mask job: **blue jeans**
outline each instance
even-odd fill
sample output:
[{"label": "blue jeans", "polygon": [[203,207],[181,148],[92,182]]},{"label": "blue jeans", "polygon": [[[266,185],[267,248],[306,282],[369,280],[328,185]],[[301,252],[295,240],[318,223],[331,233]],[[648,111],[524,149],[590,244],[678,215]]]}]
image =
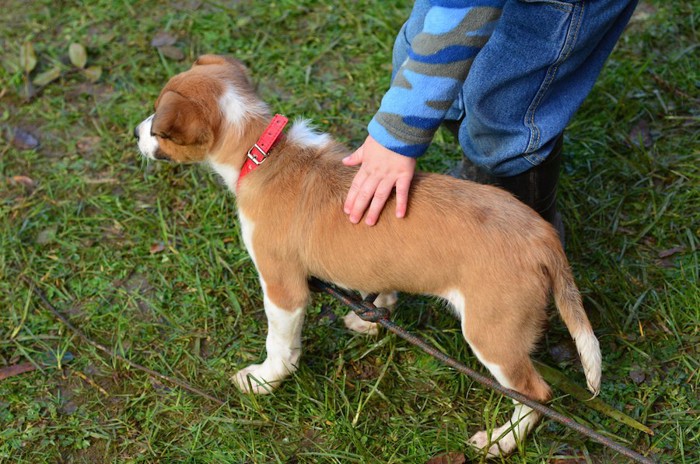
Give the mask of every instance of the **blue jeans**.
[{"label": "blue jeans", "polygon": [[[489,39],[474,60],[459,96],[448,113],[446,119],[461,120],[458,139],[465,156],[485,171],[498,177],[518,175],[543,162],[552,150],[555,141],[591,90],[602,68],[635,8],[637,0],[504,0],[502,13]],[[416,0],[412,13],[400,32],[394,45],[393,65],[396,71],[406,58],[407,48],[420,29],[430,2],[426,0]]]}]

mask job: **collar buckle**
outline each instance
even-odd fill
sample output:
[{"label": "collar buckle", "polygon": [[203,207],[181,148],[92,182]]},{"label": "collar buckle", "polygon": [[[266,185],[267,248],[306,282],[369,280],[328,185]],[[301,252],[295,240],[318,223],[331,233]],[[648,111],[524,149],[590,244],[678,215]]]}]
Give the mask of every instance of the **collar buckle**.
[{"label": "collar buckle", "polygon": [[243,177],[258,167],[267,159],[269,152],[280,138],[282,132],[288,121],[286,117],[276,114],[256,143],[247,151],[247,158],[240,171],[237,183],[237,190],[241,183]]},{"label": "collar buckle", "polygon": [[[268,156],[268,153],[261,147],[256,142],[249,150],[247,154],[248,159],[258,166],[263,163]],[[256,149],[258,153],[253,153]]]}]

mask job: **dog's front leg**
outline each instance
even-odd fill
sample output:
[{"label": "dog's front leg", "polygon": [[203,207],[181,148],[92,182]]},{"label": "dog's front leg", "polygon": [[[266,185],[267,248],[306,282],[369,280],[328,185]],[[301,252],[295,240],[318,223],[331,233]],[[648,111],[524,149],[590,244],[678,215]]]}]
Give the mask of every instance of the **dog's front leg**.
[{"label": "dog's front leg", "polygon": [[261,273],[261,281],[264,293],[264,307],[268,323],[268,332],[266,342],[267,357],[263,363],[251,365],[235,374],[232,380],[242,391],[260,394],[270,393],[285,378],[296,370],[301,353],[301,334],[308,295],[305,279],[302,280],[303,285],[291,286],[287,283],[271,282],[266,282]]}]

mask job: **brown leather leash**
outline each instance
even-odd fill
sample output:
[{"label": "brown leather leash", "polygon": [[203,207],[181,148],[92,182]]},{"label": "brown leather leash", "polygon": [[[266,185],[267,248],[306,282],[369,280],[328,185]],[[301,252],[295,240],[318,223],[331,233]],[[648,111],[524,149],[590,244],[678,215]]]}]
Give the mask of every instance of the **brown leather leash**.
[{"label": "brown leather leash", "polygon": [[420,338],[406,331],[389,320],[390,312],[385,308],[376,307],[373,302],[377,295],[369,295],[363,299],[359,298],[356,294],[340,289],[316,278],[310,278],[309,283],[312,290],[329,294],[351,309],[364,321],[377,323],[398,336],[421,349],[445,364],[466,375],[478,383],[531,408],[544,416],[580,433],[585,436],[637,462],[647,464],[655,464],[654,460],[638,453],[583,425],[543,404],[531,399],[516,391],[504,387],[496,381],[473,370],[453,358],[446,355]]}]

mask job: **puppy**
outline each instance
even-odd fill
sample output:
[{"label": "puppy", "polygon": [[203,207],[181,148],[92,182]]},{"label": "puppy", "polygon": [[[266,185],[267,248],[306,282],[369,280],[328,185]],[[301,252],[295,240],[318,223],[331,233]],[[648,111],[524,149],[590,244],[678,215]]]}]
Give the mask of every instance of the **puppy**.
[{"label": "puppy", "polygon": [[[356,170],[340,162],[350,152],[330,137],[313,131],[304,120],[295,122],[283,134],[279,118],[272,119],[268,106],[258,98],[246,67],[234,59],[205,54],[189,70],[171,78],[156,100],[154,113],[135,128],[139,148],[144,157],[182,163],[203,163],[212,167],[235,195],[243,240],[259,274],[268,326],[265,361],[239,371],[231,380],[244,392],[267,393],[297,369],[301,353],[301,333],[305,308],[309,300],[308,277],[315,276],[344,288],[383,294],[384,302],[392,303],[394,291],[431,295],[446,300],[461,323],[462,332],[473,353],[502,385],[544,403],[551,397],[550,388],[535,370],[529,356],[542,331],[551,294],[579,352],[589,388],[596,395],[601,382],[601,354],[556,232],[550,225],[508,193],[497,188],[435,174],[419,173],[414,177],[406,218],[396,219],[394,199],[390,199],[375,227],[350,223],[343,211],[343,203]],[[469,442],[492,456],[510,453],[540,418],[539,414],[518,402],[511,420],[491,433],[479,432]],[[377,329],[350,316],[345,323],[358,330],[370,332]]]}]

